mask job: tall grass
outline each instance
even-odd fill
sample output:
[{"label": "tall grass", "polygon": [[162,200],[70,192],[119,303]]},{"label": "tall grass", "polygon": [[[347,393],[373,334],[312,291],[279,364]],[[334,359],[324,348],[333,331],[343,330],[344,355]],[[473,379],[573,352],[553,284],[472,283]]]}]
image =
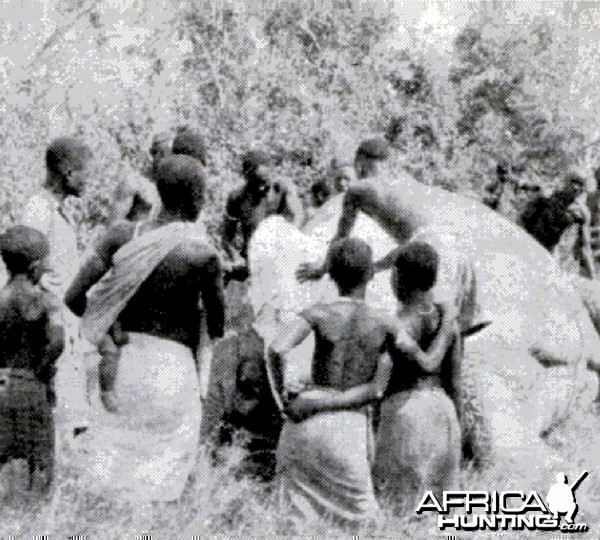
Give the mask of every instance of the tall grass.
[{"label": "tall grass", "polygon": [[[437,528],[437,518],[429,514],[417,516],[412,508],[407,508],[405,514],[395,515],[384,501],[380,515],[376,521],[356,529],[340,528],[330,522],[302,523],[293,520],[278,503],[276,482],[261,483],[248,479],[236,479],[235,471],[243,456],[243,451],[234,447],[219,466],[213,466],[205,448],[200,449],[197,462],[182,497],[177,502],[136,504],[102,497],[85,487],[81,473],[86,457],[86,441],[84,437],[60,455],[56,483],[51,495],[42,500],[22,491],[4,494],[0,502],[0,536],[5,537],[12,534],[19,538],[48,533],[52,537],[77,534],[109,539],[135,539],[138,535],[151,534],[154,539],[171,539],[214,536],[257,537],[293,535],[321,537],[360,535],[371,537],[431,538],[443,534]],[[576,521],[587,523],[591,531],[580,538],[595,538],[600,527],[600,418],[596,405],[576,408],[564,428],[552,438],[548,447],[504,457],[483,471],[476,471],[468,464],[464,464],[460,477],[461,488],[488,491],[513,489],[528,492],[535,489],[544,500],[558,470],[574,478],[584,470],[589,471],[589,476],[575,492],[580,509]],[[5,489],[11,475],[13,484],[18,482],[18,466],[3,472],[3,482]],[[538,537],[540,533],[521,532],[507,533],[509,538]],[[486,538],[484,533],[466,533],[459,530],[458,537]]]}]

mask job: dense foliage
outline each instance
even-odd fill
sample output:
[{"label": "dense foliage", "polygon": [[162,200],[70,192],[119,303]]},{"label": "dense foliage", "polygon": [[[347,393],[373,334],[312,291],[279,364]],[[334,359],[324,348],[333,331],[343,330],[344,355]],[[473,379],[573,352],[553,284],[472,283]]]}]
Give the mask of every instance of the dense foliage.
[{"label": "dense foliage", "polygon": [[[479,197],[486,182],[493,177],[498,160],[525,157],[528,171],[550,186],[565,168],[593,156],[596,129],[581,98],[592,94],[575,77],[594,67],[595,59],[585,55],[583,38],[574,38],[559,21],[532,17],[513,26],[486,13],[475,14],[446,51],[439,51],[415,31],[409,40],[394,39],[403,20],[391,3],[332,0],[328,2],[230,2],[202,0],[158,13],[145,6],[118,11],[96,2],[60,2],[52,32],[22,59],[8,48],[0,69],[7,91],[0,98],[0,130],[4,151],[1,169],[0,204],[4,226],[15,219],[25,197],[43,177],[43,149],[49,138],[64,133],[82,133],[97,157],[82,230],[84,243],[87,230],[105,221],[116,181],[136,175],[147,166],[147,150],[152,133],[185,124],[198,128],[209,141],[211,184],[207,220],[213,232],[218,225],[224,195],[236,183],[240,152],[253,145],[266,145],[279,157],[281,174],[292,178],[304,193],[309,182],[326,173],[332,157],[349,158],[359,137],[375,132],[386,133],[397,149],[397,167],[405,167],[423,182],[438,184]],[[5,41],[18,37],[24,26],[7,24]]]}]

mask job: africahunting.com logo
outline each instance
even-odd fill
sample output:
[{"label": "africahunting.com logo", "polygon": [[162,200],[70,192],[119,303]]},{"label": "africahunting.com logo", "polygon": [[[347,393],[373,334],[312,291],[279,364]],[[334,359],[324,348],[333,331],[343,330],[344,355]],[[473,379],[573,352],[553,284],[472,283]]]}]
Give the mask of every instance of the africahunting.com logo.
[{"label": "africahunting.com logo", "polygon": [[529,530],[575,532],[584,532],[588,530],[587,524],[574,522],[578,509],[574,491],[589,473],[585,471],[573,482],[568,485],[566,475],[562,472],[556,473],[556,483],[551,486],[545,500],[535,491],[526,492],[522,491],[444,491],[440,501],[432,491],[427,491],[416,508],[416,514],[433,513],[438,514],[438,525],[441,530],[453,529],[467,531]]}]

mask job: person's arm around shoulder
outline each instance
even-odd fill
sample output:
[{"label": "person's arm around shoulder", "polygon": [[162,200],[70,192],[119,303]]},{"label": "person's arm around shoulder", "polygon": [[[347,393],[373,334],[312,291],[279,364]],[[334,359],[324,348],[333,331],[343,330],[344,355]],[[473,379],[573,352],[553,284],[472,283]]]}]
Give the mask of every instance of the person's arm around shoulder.
[{"label": "person's arm around shoulder", "polygon": [[457,308],[450,304],[443,306],[442,322],[439,330],[427,351],[424,351],[402,326],[398,329],[394,345],[395,349],[407,359],[418,363],[423,370],[429,373],[435,372],[440,369],[441,364],[453,342],[459,338],[458,312]]}]

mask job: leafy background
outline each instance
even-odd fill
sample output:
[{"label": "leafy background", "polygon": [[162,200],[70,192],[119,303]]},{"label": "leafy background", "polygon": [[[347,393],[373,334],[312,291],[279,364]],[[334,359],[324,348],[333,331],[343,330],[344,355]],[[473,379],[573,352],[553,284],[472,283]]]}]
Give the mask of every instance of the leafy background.
[{"label": "leafy background", "polygon": [[351,155],[360,136],[388,132],[398,150],[397,162],[425,183],[439,184],[478,198],[500,159],[526,155],[529,173],[550,187],[567,166],[593,166],[598,147],[598,52],[594,22],[600,17],[597,2],[524,3],[512,2],[425,2],[334,0],[315,2],[224,0],[169,2],[63,0],[16,7],[4,2],[0,77],[4,90],[0,98],[0,135],[5,152],[0,163],[0,206],[4,226],[16,218],[25,197],[43,177],[43,151],[50,137],[79,132],[94,149],[96,169],[88,192],[85,231],[105,222],[115,182],[135,176],[147,163],[147,152],[152,133],[190,124],[205,136],[210,146],[211,195],[207,219],[213,230],[219,222],[224,195],[237,181],[240,154],[249,146],[264,145],[282,157],[281,174],[291,177],[304,192],[310,181],[326,173],[332,156]]},{"label": "leafy background", "polygon": [[[249,146],[266,145],[280,157],[279,173],[294,180],[303,194],[312,180],[326,175],[332,158],[349,159],[361,137],[374,133],[386,133],[396,146],[395,167],[408,169],[422,182],[439,185],[480,199],[500,160],[526,156],[526,173],[550,189],[569,166],[590,169],[599,163],[600,114],[598,28],[600,9],[598,2],[499,2],[311,0],[305,1],[273,0],[120,1],[64,0],[18,3],[2,0],[0,23],[0,143],[0,228],[15,221],[26,197],[44,178],[44,148],[53,136],[76,133],[84,137],[96,155],[79,236],[82,246],[106,223],[112,192],[119,181],[136,178],[147,165],[151,134],[187,124],[199,130],[208,140],[210,184],[206,220],[213,234],[218,228],[225,195],[239,180],[239,157]],[[8,534],[69,533],[121,538],[152,531],[156,538],[172,536],[172,530],[195,534],[252,534],[288,532],[263,488],[234,481],[226,468],[215,475],[201,459],[191,488],[177,505],[130,506],[89,498],[68,462],[60,463],[62,479],[51,501],[13,501],[5,496],[0,513],[0,532]],[[596,411],[582,409],[562,442],[564,459],[582,466],[597,466],[599,424]],[[499,465],[482,476],[464,470],[462,482],[470,487],[504,485],[507,470],[519,489],[536,488],[544,492],[548,481],[522,460]],[[409,518],[390,516],[367,534],[429,537],[433,523],[415,523]],[[597,482],[582,486],[587,523],[600,523],[600,495]],[[319,525],[307,532],[331,532],[328,525]]]}]

